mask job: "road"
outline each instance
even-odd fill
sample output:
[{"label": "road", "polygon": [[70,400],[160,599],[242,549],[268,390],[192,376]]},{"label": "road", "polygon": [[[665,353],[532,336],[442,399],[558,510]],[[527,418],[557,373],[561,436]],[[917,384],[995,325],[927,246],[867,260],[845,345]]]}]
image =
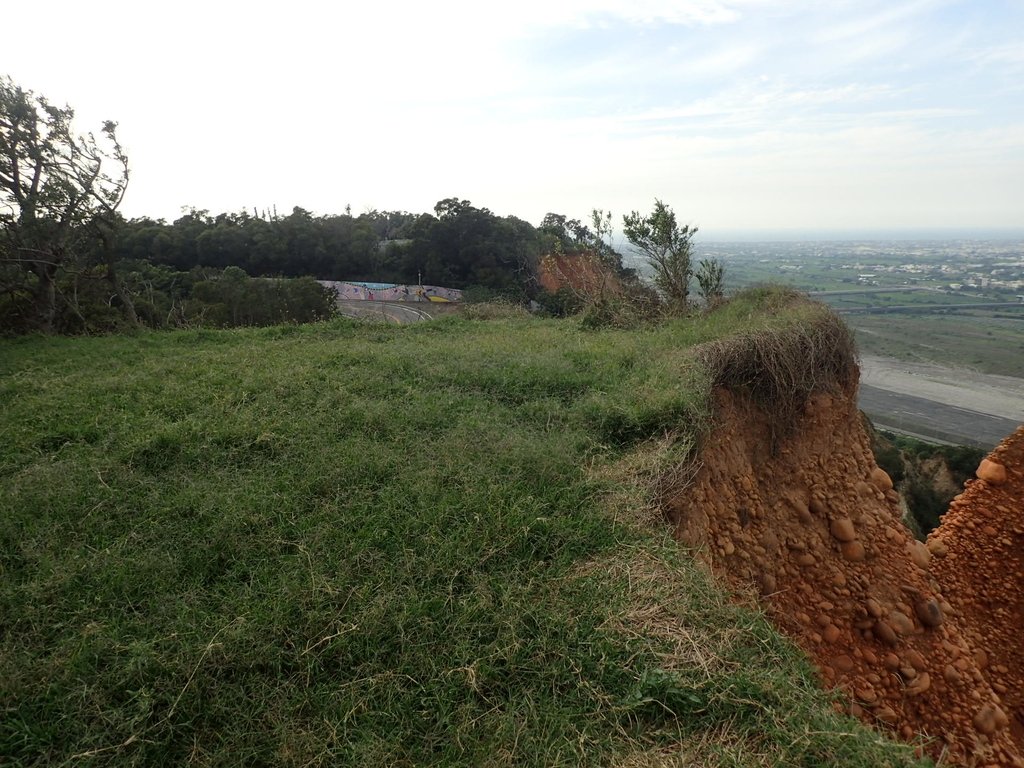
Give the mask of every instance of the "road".
[{"label": "road", "polygon": [[834,311],[840,314],[870,314],[893,313],[919,313],[955,311],[981,309],[1004,308],[1011,308],[1024,309],[1024,304],[1017,302],[1000,302],[929,304],[901,305],[846,308],[839,308]]},{"label": "road", "polygon": [[864,356],[861,361],[860,407],[877,426],[937,441],[991,448],[1024,422],[1024,380],[1012,377],[983,374],[968,369],[948,367],[925,362],[909,362],[876,356]]},{"label": "road", "polygon": [[918,286],[919,287],[866,287],[854,289],[831,290],[815,291],[808,291],[808,295],[814,297],[822,297],[846,295],[859,295],[883,293],[899,293],[918,292],[923,291],[941,293],[942,291],[938,288]]},{"label": "road", "polygon": [[370,320],[375,320],[405,325],[432,319],[428,311],[415,305],[411,306],[403,303],[393,302],[358,300],[338,300],[337,305],[341,314],[348,317]]},{"label": "road", "polygon": [[915,396],[885,390],[862,384],[859,393],[859,407],[868,414],[875,426],[920,437],[932,441],[969,445],[988,449],[993,447],[1017,428],[1021,422]]}]

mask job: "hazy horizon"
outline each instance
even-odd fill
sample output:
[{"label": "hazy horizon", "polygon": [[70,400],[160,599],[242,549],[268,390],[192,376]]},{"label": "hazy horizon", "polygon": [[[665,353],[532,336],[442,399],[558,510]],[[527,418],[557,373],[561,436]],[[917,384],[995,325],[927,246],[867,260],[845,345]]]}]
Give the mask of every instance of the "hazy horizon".
[{"label": "hazy horizon", "polygon": [[940,228],[899,227],[880,229],[821,229],[807,228],[763,229],[759,228],[712,231],[699,230],[698,237],[709,242],[787,242],[824,241],[923,241],[945,242],[952,241],[1024,241],[1024,227],[990,228],[962,228],[958,227]]}]

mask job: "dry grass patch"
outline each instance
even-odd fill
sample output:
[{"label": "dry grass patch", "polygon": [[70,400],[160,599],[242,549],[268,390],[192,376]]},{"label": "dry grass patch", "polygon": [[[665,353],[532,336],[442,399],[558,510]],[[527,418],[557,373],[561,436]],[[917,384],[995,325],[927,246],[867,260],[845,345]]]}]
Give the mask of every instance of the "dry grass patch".
[{"label": "dry grass patch", "polygon": [[577,567],[568,577],[609,585],[623,600],[599,629],[632,646],[640,673],[629,696],[617,703],[625,744],[633,747],[617,752],[615,766],[807,766],[836,765],[869,767],[918,765],[911,748],[894,742],[833,710],[834,695],[821,690],[805,656],[774,631],[766,618],[747,604],[739,604],[714,582],[710,574],[666,535],[643,538]]},{"label": "dry grass patch", "polygon": [[772,416],[772,427],[779,434],[786,434],[812,393],[836,391],[852,392],[856,387],[859,375],[855,340],[849,329],[836,314],[823,305],[794,298],[784,323],[766,322],[727,337],[701,345],[696,351],[697,357],[708,372],[713,387],[726,389],[750,397],[764,412]]},{"label": "dry grass patch", "polygon": [[643,442],[615,462],[591,466],[591,476],[596,483],[606,489],[601,501],[603,507],[615,522],[645,533],[658,532],[665,522],[664,505],[671,495],[687,487],[693,482],[702,466],[698,457],[696,440],[694,434],[671,430],[660,436]]}]

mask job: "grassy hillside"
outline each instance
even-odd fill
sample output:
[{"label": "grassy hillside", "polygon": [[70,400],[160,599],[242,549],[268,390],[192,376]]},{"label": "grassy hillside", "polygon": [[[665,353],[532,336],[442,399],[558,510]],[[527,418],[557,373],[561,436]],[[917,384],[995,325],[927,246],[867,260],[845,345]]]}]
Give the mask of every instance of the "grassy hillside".
[{"label": "grassy hillside", "polygon": [[813,327],[824,311],[763,293],[737,300],[711,316],[639,331],[584,331],[574,321],[445,319],[414,327],[360,326],[344,321],[315,326],[74,339],[30,338],[0,343],[0,753],[10,765],[313,765],[911,765],[910,753],[836,714],[800,654],[754,613],[730,604],[653,520],[650,495],[657,477],[686,458],[709,425],[709,376],[696,363],[692,345],[767,327]]}]

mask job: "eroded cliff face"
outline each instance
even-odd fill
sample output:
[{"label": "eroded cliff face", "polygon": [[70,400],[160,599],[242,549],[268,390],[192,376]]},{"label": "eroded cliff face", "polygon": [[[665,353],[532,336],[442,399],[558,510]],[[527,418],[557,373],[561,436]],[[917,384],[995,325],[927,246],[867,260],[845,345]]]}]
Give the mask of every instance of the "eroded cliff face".
[{"label": "eroded cliff face", "polygon": [[1013,741],[1020,747],[1024,744],[1024,425],[995,449],[980,465],[975,480],[968,481],[964,492],[954,499],[940,526],[928,538],[928,548],[936,554],[932,570],[950,600],[961,607],[959,625],[978,654],[981,667],[993,688],[1002,698],[1002,709],[1008,713]]},{"label": "eroded cliff face", "polygon": [[[755,594],[773,621],[812,657],[825,684],[845,690],[850,713],[908,739],[923,738],[925,751],[954,765],[1024,765],[1022,694],[1024,666],[1020,625],[1024,530],[1020,470],[1012,470],[1002,484],[977,479],[960,497],[927,545],[914,539],[900,519],[899,497],[885,472],[877,468],[851,392],[813,395],[791,429],[779,436],[768,417],[745,398],[722,391],[718,397],[719,424],[702,451],[700,470],[693,484],[672,498],[666,509],[678,537],[738,592]],[[1024,467],[1024,428],[990,457],[999,466]]]},{"label": "eroded cliff face", "polygon": [[613,295],[621,292],[622,287],[620,278],[593,251],[569,254],[547,254],[541,257],[538,267],[538,281],[541,287],[550,292],[554,293],[561,289],[567,289],[580,296],[596,296],[606,291]]}]

